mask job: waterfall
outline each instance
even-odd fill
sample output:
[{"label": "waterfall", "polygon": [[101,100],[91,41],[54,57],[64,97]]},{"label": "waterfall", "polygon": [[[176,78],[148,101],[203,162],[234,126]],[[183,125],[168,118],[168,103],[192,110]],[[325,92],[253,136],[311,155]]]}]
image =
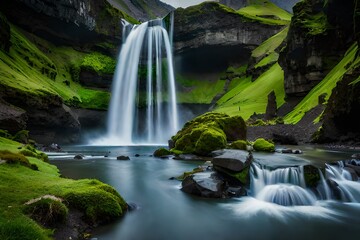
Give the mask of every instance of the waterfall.
[{"label": "waterfall", "polygon": [[123,43],[118,57],[118,61],[113,81],[112,92],[108,118],[108,141],[110,145],[154,144],[166,143],[170,136],[176,133],[178,126],[178,114],[176,100],[176,93],[171,42],[162,20],[159,19],[132,26],[123,20]]},{"label": "waterfall", "polygon": [[256,198],[263,201],[270,202],[285,206],[302,205],[313,205],[316,200],[316,197],[309,190],[305,189],[305,181],[302,166],[273,169],[267,169],[266,167],[253,163],[251,166],[251,188],[250,190],[252,195]]}]

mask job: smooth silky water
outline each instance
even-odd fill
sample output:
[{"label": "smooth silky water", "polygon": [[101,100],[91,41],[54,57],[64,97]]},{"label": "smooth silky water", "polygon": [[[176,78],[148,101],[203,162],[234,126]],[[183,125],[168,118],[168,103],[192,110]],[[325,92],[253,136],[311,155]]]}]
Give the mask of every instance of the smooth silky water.
[{"label": "smooth silky water", "polygon": [[[180,191],[181,182],[169,179],[192,169],[203,162],[155,158],[150,156],[157,147],[153,146],[105,147],[68,146],[63,149],[69,153],[64,156],[59,155],[51,157],[51,163],[57,165],[64,176],[74,178],[96,178],[113,186],[118,190],[128,203],[135,203],[139,208],[127,213],[124,217],[112,224],[100,227],[95,231],[94,236],[99,239],[123,239],[127,240],[156,239],[310,239],[358,239],[360,232],[360,197],[355,194],[360,193],[359,182],[350,182],[337,170],[328,168],[326,176],[338,179],[343,189],[352,192],[352,200],[345,192],[344,197],[347,202],[331,200],[326,200],[326,194],[322,197],[316,196],[303,186],[300,172],[303,164],[311,163],[321,163],[327,161],[348,159],[351,153],[336,151],[331,152],[307,147],[303,155],[273,154],[265,154],[253,153],[257,164],[252,167],[250,196],[246,197],[227,199],[206,199],[195,197]],[[128,155],[132,160],[126,161],[115,160],[118,155]],[[74,160],[73,155],[80,152],[87,156],[82,160]],[[284,168],[273,171],[268,171],[280,166],[292,167],[289,169]],[[286,206],[295,195],[295,201],[289,204],[294,206]],[[140,153],[140,158],[134,155]]]}]

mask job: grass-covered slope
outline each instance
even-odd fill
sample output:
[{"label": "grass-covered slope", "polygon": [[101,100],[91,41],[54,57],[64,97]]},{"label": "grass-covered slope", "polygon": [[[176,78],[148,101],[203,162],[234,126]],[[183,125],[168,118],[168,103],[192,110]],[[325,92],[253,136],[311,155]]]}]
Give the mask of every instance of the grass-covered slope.
[{"label": "grass-covered slope", "polygon": [[57,47],[47,42],[32,35],[28,34],[27,35],[14,25],[11,25],[11,45],[9,53],[0,50],[0,85],[11,88],[34,95],[59,95],[63,100],[69,104],[75,104],[81,107],[87,108],[106,109],[110,96],[108,92],[84,88],[78,83],[74,81],[78,75],[81,67],[88,69],[92,69],[101,73],[110,73],[114,68],[114,60],[99,53],[92,53],[88,54],[77,51],[70,47]]},{"label": "grass-covered slope", "polygon": [[252,82],[250,78],[244,78],[235,81],[239,81],[238,85],[225,94],[217,103],[216,112],[222,112],[231,116],[235,115],[239,115],[246,119],[248,119],[254,112],[259,113],[265,113],[267,102],[267,97],[270,92],[275,91],[278,108],[284,103],[285,92],[284,94],[284,73],[278,63],[275,63],[274,65]]},{"label": "grass-covered slope", "polygon": [[[46,229],[30,218],[28,215],[24,214],[26,207],[24,203],[32,199],[40,197],[49,194],[64,199],[65,208],[76,208],[83,212],[88,222],[99,222],[120,216],[123,214],[127,207],[125,202],[117,192],[110,186],[93,179],[88,179],[76,180],[61,178],[57,168],[50,164],[33,157],[26,157],[29,162],[37,166],[39,170],[35,170],[18,163],[6,163],[1,160],[0,167],[0,238],[5,240],[10,239],[28,240],[39,239],[50,239],[53,233],[53,229]],[[9,154],[6,156],[1,153],[9,150],[14,158],[21,156],[21,144],[4,138],[0,137],[0,159],[5,159],[9,158]]]},{"label": "grass-covered slope", "polygon": [[360,58],[358,55],[358,48],[357,44],[353,44],[345,54],[342,60],[327,74],[325,78],[310,91],[306,96],[289,114],[284,117],[285,123],[294,124],[300,121],[306,112],[318,105],[318,99],[321,94],[326,94],[325,101],[329,98],[332,90],[336,85],[337,82],[342,79],[342,77],[356,65],[360,63]]},{"label": "grass-covered slope", "polygon": [[245,17],[261,22],[265,24],[282,25],[288,25],[290,22],[292,15],[286,11],[280,8],[274,4],[268,1],[253,1],[252,4],[246,7],[239,9],[237,12]]}]

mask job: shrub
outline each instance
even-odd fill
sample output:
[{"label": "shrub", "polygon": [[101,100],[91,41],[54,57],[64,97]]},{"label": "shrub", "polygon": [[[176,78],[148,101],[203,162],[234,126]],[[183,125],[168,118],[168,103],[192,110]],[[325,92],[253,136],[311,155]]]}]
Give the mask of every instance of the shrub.
[{"label": "shrub", "polygon": [[52,199],[47,198],[43,198],[31,204],[27,205],[26,206],[24,210],[25,213],[30,215],[30,217],[36,221],[44,226],[53,226],[58,223],[64,223],[66,220],[68,212],[68,208],[60,201]]},{"label": "shrub", "polygon": [[5,160],[9,164],[20,164],[25,166],[30,167],[30,164],[28,160],[24,155],[16,153],[11,152],[7,150],[1,150],[0,153],[0,159]]},{"label": "shrub", "polygon": [[253,147],[255,151],[274,152],[275,151],[275,147],[274,144],[268,141],[263,138],[259,138],[254,142]]}]

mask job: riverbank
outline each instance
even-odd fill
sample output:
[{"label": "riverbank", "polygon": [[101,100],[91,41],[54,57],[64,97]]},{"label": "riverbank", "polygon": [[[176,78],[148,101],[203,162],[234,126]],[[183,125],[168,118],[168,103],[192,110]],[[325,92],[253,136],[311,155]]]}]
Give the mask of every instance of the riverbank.
[{"label": "riverbank", "polygon": [[73,239],[89,237],[94,226],[102,223],[109,222],[124,215],[127,209],[126,203],[114,188],[95,179],[87,179],[75,180],[62,177],[57,167],[34,156],[40,152],[20,143],[0,137],[0,239],[17,239],[21,240],[32,239]]}]

